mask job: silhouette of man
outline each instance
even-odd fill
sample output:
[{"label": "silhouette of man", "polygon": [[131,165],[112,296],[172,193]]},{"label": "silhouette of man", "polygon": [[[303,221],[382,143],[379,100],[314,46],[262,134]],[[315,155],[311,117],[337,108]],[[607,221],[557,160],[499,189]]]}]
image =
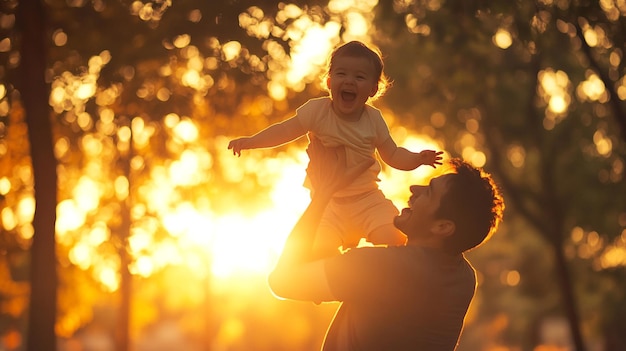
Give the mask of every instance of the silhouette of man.
[{"label": "silhouette of man", "polygon": [[313,255],[316,231],[325,208],[335,191],[343,187],[371,165],[367,162],[348,169],[345,165],[345,151],[342,147],[330,149],[315,141],[309,145],[310,168],[317,184],[311,201],[287,239],[282,253],[269,278],[270,288],[276,296],[288,299],[317,302],[326,301],[341,301],[340,306],[328,330],[322,347],[322,351],[371,350],[407,350],[450,351],[456,349],[468,308],[475,292],[476,282],[475,270],[462,254],[484,242],[497,230],[505,204],[491,176],[459,159],[449,160],[450,172],[431,179],[427,186],[413,185],[407,207],[394,219],[394,225],[407,236],[406,246],[372,247],[356,248],[335,256],[320,258]]}]

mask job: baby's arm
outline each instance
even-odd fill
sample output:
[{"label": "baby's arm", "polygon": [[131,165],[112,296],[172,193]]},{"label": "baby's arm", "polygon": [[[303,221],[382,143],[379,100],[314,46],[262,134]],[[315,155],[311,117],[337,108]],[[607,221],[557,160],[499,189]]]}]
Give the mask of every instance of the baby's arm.
[{"label": "baby's arm", "polygon": [[254,135],[249,137],[243,137],[232,140],[229,142],[228,149],[232,149],[234,155],[240,156],[242,150],[264,148],[270,148],[279,146],[292,141],[306,134],[306,131],[297,118],[292,117],[284,121],[271,125]]},{"label": "baby's arm", "polygon": [[434,168],[435,167],[442,164],[442,151],[424,150],[418,153],[412,152],[402,147],[398,147],[394,140],[390,136],[383,144],[378,147],[378,151],[381,158],[388,165],[396,169],[408,171],[408,170],[412,170],[422,165],[428,165]]}]

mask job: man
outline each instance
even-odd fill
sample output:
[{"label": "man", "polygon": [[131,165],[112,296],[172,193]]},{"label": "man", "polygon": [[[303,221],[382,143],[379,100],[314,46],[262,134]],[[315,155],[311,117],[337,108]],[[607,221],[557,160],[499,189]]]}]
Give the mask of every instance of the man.
[{"label": "man", "polygon": [[492,235],[501,220],[504,203],[498,190],[490,176],[462,161],[454,159],[449,162],[454,171],[432,179],[428,186],[410,186],[411,195],[408,205],[394,221],[394,225],[407,236],[407,245],[395,247],[370,247],[353,249],[343,254],[320,259],[313,256],[312,249],[315,242],[315,233],[323,212],[334,192],[343,187],[370,165],[366,163],[350,169],[345,168],[345,150],[325,148],[318,143],[309,144],[310,168],[318,174],[316,190],[309,205],[289,235],[275,269],[270,275],[269,284],[275,295],[283,298],[307,301],[342,301],[327,333],[322,350],[326,351],[371,350],[401,350],[451,351],[456,349],[467,310],[475,292],[476,279],[474,270],[462,253],[479,245]]}]

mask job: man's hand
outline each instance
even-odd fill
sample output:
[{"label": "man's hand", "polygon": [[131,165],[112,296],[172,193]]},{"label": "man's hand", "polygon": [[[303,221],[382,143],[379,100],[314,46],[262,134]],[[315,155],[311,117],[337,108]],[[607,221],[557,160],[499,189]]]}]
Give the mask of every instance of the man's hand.
[{"label": "man's hand", "polygon": [[346,151],[344,146],[331,148],[323,146],[321,142],[316,138],[311,138],[307,151],[310,161],[307,169],[315,194],[318,194],[330,197],[336,191],[348,185],[375,162],[374,160],[365,161],[349,169],[346,165]]}]

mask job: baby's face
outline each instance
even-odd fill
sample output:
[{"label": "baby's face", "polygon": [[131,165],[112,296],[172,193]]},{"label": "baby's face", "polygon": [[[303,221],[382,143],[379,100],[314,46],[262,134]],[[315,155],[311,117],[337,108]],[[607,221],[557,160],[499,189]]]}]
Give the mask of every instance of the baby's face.
[{"label": "baby's face", "polygon": [[340,118],[348,120],[358,120],[362,112],[364,106],[368,99],[377,93],[378,83],[373,63],[366,58],[347,56],[339,56],[334,59],[330,73],[327,80],[327,84],[330,91],[333,102],[333,108],[335,112]]}]

